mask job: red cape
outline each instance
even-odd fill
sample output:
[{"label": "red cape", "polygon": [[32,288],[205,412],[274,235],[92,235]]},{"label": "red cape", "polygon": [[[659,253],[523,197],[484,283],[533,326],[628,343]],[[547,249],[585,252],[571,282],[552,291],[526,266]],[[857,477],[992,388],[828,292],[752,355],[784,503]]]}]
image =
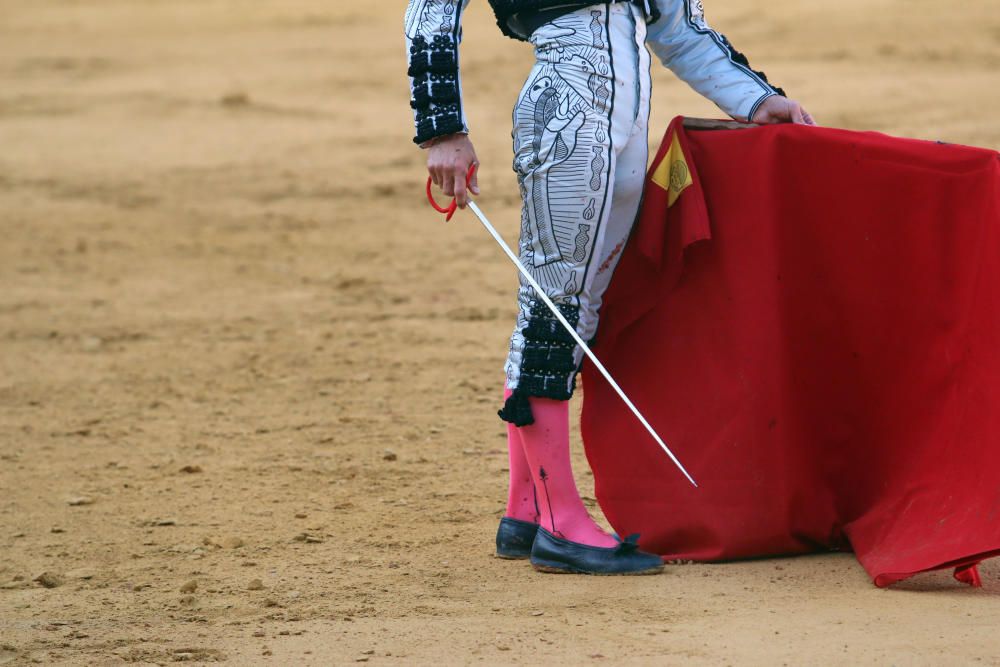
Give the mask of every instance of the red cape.
[{"label": "red cape", "polygon": [[671,558],[710,561],[852,548],[876,585],[885,586],[922,571],[956,566],[959,579],[976,584],[975,562],[1000,553],[1000,158],[994,151],[833,129],[787,126],[715,131],[687,129],[679,118],[672,123],[650,171],[642,212],[605,299],[596,353],[701,486],[692,488],[600,377],[586,369],[582,429],[601,507],[619,534],[641,533],[643,546]]}]

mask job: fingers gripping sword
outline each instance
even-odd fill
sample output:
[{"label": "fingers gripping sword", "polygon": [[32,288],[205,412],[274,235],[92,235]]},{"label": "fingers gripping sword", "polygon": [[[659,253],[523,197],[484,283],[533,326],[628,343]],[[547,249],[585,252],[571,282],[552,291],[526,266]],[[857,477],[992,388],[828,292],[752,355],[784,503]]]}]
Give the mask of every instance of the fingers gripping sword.
[{"label": "fingers gripping sword", "polygon": [[[586,343],[567,320],[542,288],[488,220],[476,203],[470,200],[468,206],[532,288],[583,351],[592,363],[657,443],[692,485],[699,486],[625,393]],[[426,189],[428,199],[435,210],[446,215],[446,221],[451,219],[457,208],[457,201],[453,199],[449,206],[443,207],[436,202],[432,193],[432,179],[428,178]],[[470,168],[467,177],[468,184],[476,168],[474,163]]]}]

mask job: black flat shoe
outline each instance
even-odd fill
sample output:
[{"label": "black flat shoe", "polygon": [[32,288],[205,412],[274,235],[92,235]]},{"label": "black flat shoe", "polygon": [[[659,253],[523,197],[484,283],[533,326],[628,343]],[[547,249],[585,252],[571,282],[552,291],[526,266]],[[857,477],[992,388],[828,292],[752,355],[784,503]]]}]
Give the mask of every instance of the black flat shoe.
[{"label": "black flat shoe", "polygon": [[496,556],[505,559],[526,559],[530,557],[533,543],[538,529],[537,524],[508,517],[503,517],[500,522],[496,537]]},{"label": "black flat shoe", "polygon": [[615,547],[595,547],[577,543],[557,537],[543,528],[539,528],[531,550],[530,562],[536,570],[549,573],[573,573],[597,575],[638,575],[655,574],[661,572],[664,566],[660,556],[638,550],[638,535],[631,535]]}]

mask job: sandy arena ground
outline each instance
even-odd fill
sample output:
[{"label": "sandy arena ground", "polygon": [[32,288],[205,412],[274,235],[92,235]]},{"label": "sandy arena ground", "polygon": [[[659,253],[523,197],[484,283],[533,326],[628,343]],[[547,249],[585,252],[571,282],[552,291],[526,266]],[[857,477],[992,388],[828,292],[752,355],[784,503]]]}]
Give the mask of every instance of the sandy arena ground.
[{"label": "sandy arena ground", "polygon": [[[656,578],[584,578],[547,576],[490,556],[505,493],[506,455],[498,408],[501,364],[513,318],[513,271],[469,216],[445,226],[422,201],[422,153],[412,147],[400,2],[325,0],[0,0],[0,567],[0,664],[100,665],[227,661],[232,664],[604,663],[611,664],[1000,664],[1000,564],[984,564],[985,589],[971,591],[938,572],[887,590],[876,590],[849,554],[671,568]],[[824,124],[1000,148],[1000,13],[995,0],[954,3],[925,0],[712,0],[708,18]],[[509,109],[530,65],[530,50],[498,35],[485,1],[477,0],[467,15],[463,68],[470,118],[482,165],[483,206],[511,239],[518,225],[517,191],[510,167]],[[653,127],[662,129],[673,114],[719,115],[666,71],[657,68]],[[589,496],[593,488],[579,447],[576,473]]]}]

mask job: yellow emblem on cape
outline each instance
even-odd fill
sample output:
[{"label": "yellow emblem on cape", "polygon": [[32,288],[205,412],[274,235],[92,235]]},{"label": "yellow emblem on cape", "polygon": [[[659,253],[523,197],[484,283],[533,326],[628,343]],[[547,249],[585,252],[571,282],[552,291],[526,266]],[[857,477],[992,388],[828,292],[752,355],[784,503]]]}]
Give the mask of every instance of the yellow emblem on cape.
[{"label": "yellow emblem on cape", "polygon": [[676,132],[672,138],[670,146],[668,150],[653,173],[651,179],[656,184],[668,192],[668,208],[673,205],[682,192],[688,187],[694,183]]}]

